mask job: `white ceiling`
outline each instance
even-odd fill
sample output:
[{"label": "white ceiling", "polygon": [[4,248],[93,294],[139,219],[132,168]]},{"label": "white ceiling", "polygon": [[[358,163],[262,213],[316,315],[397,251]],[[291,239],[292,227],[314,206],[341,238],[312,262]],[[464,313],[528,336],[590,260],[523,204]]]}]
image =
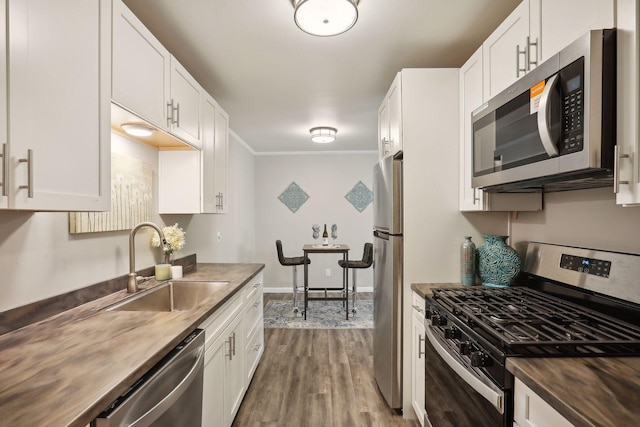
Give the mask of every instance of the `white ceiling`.
[{"label": "white ceiling", "polygon": [[[256,152],[354,151],[377,150],[377,110],[395,74],[403,68],[430,67],[460,67],[490,33],[522,0],[360,0],[359,19],[353,28],[344,34],[327,38],[310,36],[298,29],[293,20],[293,8],[289,0],[123,0],[129,7],[230,115],[230,127]],[[338,128],[337,141],[331,144],[315,144],[310,141],[309,128],[324,125]]]}]

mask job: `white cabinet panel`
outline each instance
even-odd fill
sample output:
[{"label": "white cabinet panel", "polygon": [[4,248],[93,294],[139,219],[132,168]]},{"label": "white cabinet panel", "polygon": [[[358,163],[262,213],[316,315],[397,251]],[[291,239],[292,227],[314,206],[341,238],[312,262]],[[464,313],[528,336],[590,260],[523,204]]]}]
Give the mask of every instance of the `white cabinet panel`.
[{"label": "white cabinet panel", "polygon": [[532,27],[538,23],[541,43],[540,48],[541,61],[546,60],[591,29],[615,28],[615,19],[614,15],[615,7],[614,0],[532,0],[532,11],[534,7],[534,3],[538,3],[540,9],[539,14],[539,20],[532,20]]},{"label": "white cabinet panel", "polygon": [[529,0],[524,0],[487,39],[483,44],[484,74],[484,94],[487,100],[494,96],[514,82],[527,71],[527,59],[526,55],[527,39],[530,30],[529,13]]},{"label": "white cabinet panel", "polygon": [[214,190],[216,201],[216,213],[228,213],[228,208],[227,175],[228,167],[229,124],[229,117],[225,111],[218,106],[215,117],[215,137]]},{"label": "white cabinet panel", "polygon": [[170,54],[133,13],[119,0],[114,0],[113,43],[113,77],[112,100],[160,129],[168,130],[167,115],[167,103],[170,98]]},{"label": "white cabinet panel", "polygon": [[572,424],[551,406],[536,394],[520,380],[516,377],[514,385],[514,422],[521,427],[540,427],[544,426],[563,427],[574,427]]},{"label": "white cabinet panel", "polygon": [[[425,352],[424,300],[421,307],[415,304],[412,313],[412,372],[411,376],[412,380],[412,406],[421,425],[424,425],[424,420],[426,412],[425,407],[425,365],[424,350]],[[414,292],[414,301],[416,295]]]},{"label": "white cabinet panel", "polygon": [[382,158],[396,153],[402,150],[402,74],[400,71],[394,79],[378,111],[379,157]]},{"label": "white cabinet panel", "polygon": [[179,150],[175,151],[159,151],[158,192],[159,214],[196,214],[201,212],[201,152],[197,150]]},{"label": "white cabinet panel", "polygon": [[170,131],[175,135],[197,148],[201,148],[200,108],[201,106],[201,95],[204,91],[198,83],[178,61],[171,55],[171,83],[170,118],[169,116]]},{"label": "white cabinet panel", "polygon": [[6,25],[6,0],[0,0],[0,157],[0,186],[0,209],[4,209],[8,207],[8,176],[9,168],[7,129],[7,66]]},{"label": "white cabinet panel", "polygon": [[8,111],[9,193],[8,208],[29,210],[90,211],[108,210],[110,205],[110,106],[111,84],[111,0],[62,0],[55,2],[44,0],[10,0],[8,4],[8,84]]}]

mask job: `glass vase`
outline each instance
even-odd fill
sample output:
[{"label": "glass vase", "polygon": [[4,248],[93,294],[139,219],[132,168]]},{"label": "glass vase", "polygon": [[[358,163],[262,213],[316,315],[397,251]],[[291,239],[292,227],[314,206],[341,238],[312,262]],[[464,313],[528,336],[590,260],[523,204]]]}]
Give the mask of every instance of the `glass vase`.
[{"label": "glass vase", "polygon": [[482,285],[492,287],[497,287],[501,288],[510,286],[519,273],[521,266],[521,261],[516,251],[506,244],[506,239],[510,236],[490,235],[483,235],[485,242],[477,249],[478,257],[478,270]]}]

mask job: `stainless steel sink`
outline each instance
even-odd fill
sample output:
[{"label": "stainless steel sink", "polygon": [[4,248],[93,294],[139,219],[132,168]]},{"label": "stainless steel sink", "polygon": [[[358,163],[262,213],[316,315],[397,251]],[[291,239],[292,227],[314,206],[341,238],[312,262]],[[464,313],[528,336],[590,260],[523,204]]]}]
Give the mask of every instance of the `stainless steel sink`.
[{"label": "stainless steel sink", "polygon": [[227,281],[170,281],[166,283],[142,292],[134,296],[106,308],[105,311],[183,311],[194,307],[208,297],[214,294],[219,290],[230,283]]}]

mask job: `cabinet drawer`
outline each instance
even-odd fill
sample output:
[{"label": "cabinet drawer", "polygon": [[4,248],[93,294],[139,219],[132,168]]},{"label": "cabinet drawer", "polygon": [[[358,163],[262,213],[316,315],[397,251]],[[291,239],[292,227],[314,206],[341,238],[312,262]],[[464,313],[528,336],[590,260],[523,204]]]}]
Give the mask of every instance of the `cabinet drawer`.
[{"label": "cabinet drawer", "polygon": [[[247,342],[247,345],[245,349],[245,377],[247,387],[251,380],[256,369],[264,349],[264,329],[261,327],[255,330],[253,334]],[[260,323],[263,322],[262,316],[259,320]]]},{"label": "cabinet drawer", "polygon": [[424,316],[425,306],[425,300],[422,296],[415,292],[413,292],[412,297],[412,308],[417,311],[423,314]]},{"label": "cabinet drawer", "polygon": [[246,304],[246,308],[244,314],[244,330],[245,336],[248,339],[255,329],[257,324],[262,320],[263,312],[263,296],[261,293],[254,296],[254,299],[250,301]]},{"label": "cabinet drawer", "polygon": [[551,426],[558,427],[573,427],[573,425],[549,404],[536,394],[520,380],[516,377],[514,387],[514,422],[521,427]]},{"label": "cabinet drawer", "polygon": [[206,320],[198,327],[205,330],[205,349],[209,348],[215,339],[223,330],[240,312],[243,306],[242,292],[238,292],[227,302],[223,306],[217,310]]},{"label": "cabinet drawer", "polygon": [[262,286],[263,279],[262,281],[263,274],[261,272],[251,280],[244,288],[244,301],[248,302],[254,298],[257,293],[262,293],[263,284]]}]

